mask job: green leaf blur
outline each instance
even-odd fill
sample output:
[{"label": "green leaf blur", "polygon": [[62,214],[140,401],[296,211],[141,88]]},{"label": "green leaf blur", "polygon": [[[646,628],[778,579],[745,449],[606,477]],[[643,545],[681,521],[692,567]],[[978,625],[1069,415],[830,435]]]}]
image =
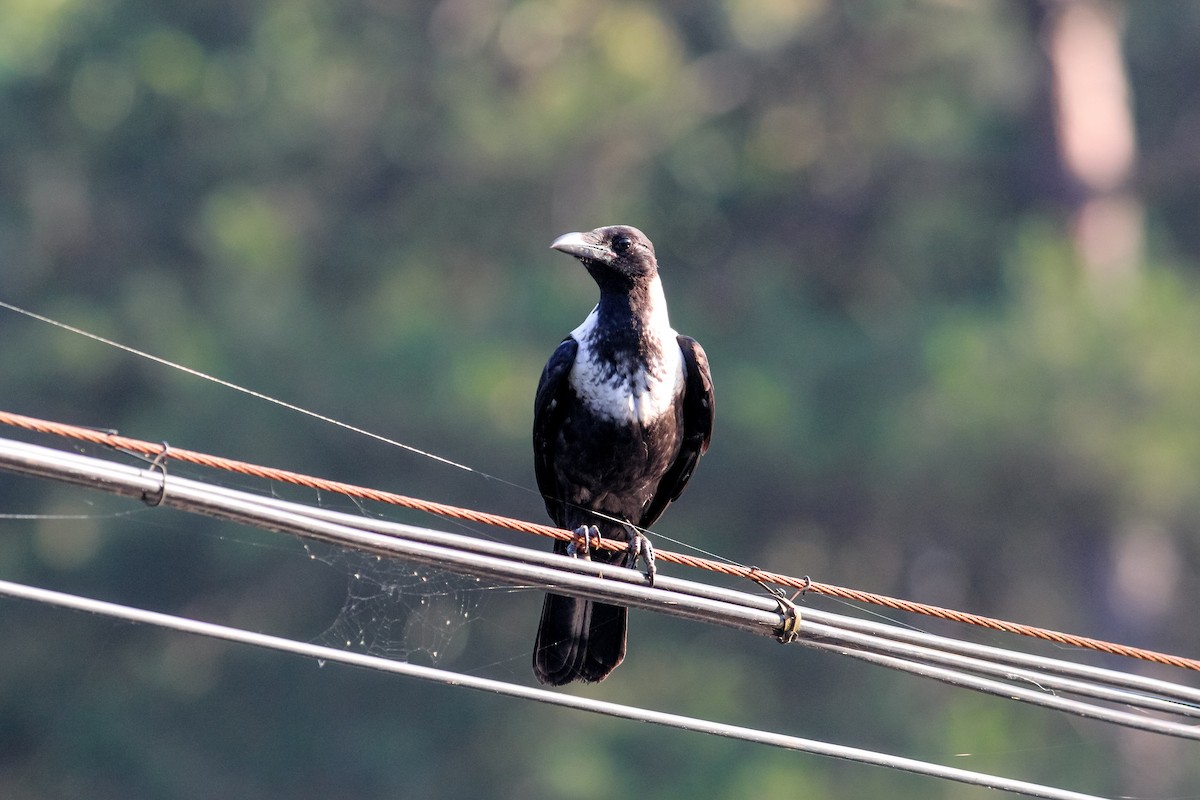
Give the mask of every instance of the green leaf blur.
[{"label": "green leaf blur", "polygon": [[[533,391],[544,360],[596,300],[588,275],[547,246],[560,233],[615,223],[635,224],[655,240],[675,327],[703,342],[711,360],[719,407],[712,450],[658,528],[665,537],[774,570],[1186,655],[1200,655],[1200,631],[1191,621],[1200,588],[1200,166],[1197,149],[1200,6],[1167,2],[1121,5],[1119,27],[1136,139],[1136,168],[1115,190],[1141,210],[1136,261],[1113,275],[1090,266],[1075,216],[1089,192],[1062,166],[1046,40],[1058,3],[717,0],[690,4],[605,0],[196,0],[0,0],[0,299],[474,467],[494,481],[318,423],[16,315],[0,311],[0,408],[541,521],[528,444]],[[0,605],[0,797],[118,798],[673,797],[983,797],[959,786],[485,697],[2,601]],[[628,661],[604,684],[571,691],[1110,795],[1162,797],[1194,794],[1200,771],[1193,747],[1019,706],[794,647],[634,612]],[[0,514],[87,515],[86,520],[0,519],[0,577],[315,641],[346,611],[348,572],[288,539],[0,473]],[[482,591],[443,665],[527,683],[539,591]],[[954,629],[973,640],[1038,650],[1034,644]],[[370,507],[365,511],[438,527],[442,521]]]}]

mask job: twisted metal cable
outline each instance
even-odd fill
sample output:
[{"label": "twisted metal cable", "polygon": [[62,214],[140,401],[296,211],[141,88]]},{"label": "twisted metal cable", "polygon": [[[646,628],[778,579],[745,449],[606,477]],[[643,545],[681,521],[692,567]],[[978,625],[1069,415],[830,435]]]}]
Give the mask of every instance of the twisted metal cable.
[{"label": "twisted metal cable", "polygon": [[[74,439],[156,459],[160,463],[173,460],[254,477],[392,505],[444,517],[567,541],[575,537],[574,533],[551,526],[298,473],[123,436],[115,432],[77,426],[0,411],[0,423],[29,431]],[[759,568],[657,549],[655,557],[659,560],[771,585],[863,603],[1079,648],[1200,672],[1200,660],[1183,657],[965,612],[763,570]],[[598,539],[591,546],[614,551],[627,549],[627,542]]]}]

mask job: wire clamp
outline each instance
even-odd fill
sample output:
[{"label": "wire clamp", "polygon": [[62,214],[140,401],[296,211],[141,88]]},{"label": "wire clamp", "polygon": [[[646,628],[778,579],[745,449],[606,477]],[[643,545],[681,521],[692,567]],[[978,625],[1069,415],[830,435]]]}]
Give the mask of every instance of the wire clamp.
[{"label": "wire clamp", "polygon": [[162,478],[160,486],[157,492],[144,492],[142,496],[143,503],[152,508],[161,506],[165,498],[167,481],[167,456],[170,449],[168,442],[163,440],[161,451],[150,461],[148,469],[152,471],[157,470],[161,473]]},{"label": "wire clamp", "polygon": [[793,600],[786,597],[782,590],[775,589],[771,592],[780,607],[779,611],[783,617],[783,622],[774,631],[776,637],[782,644],[788,644],[797,640],[800,636],[801,612]]},{"label": "wire clamp", "polygon": [[773,630],[775,638],[783,644],[788,644],[797,640],[800,636],[800,628],[802,616],[800,610],[794,601],[795,597],[803,594],[811,584],[811,580],[806,577],[806,585],[801,591],[789,598],[781,588],[770,585],[755,575],[761,570],[756,566],[750,566],[749,571],[749,577],[769,593],[779,606],[779,612],[783,618],[782,623]]}]

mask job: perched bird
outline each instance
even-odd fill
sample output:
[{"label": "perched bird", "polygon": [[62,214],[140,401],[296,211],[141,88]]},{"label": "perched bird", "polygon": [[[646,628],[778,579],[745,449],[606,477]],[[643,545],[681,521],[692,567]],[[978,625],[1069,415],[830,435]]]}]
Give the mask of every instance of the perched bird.
[{"label": "perched bird", "polygon": [[[709,444],[714,416],[714,395],[707,357],[699,344],[671,328],[652,242],[640,231],[629,226],[614,226],[560,236],[550,247],[578,258],[600,288],[600,301],[580,326],[561,342],[544,368],[536,393],[533,432],[536,478],[550,516],[558,526],[576,532],[574,543],[556,542],[555,552],[589,557],[630,567],[644,554],[653,580],[652,550],[639,528],[649,527],[682,492]],[[548,592],[545,599],[533,656],[534,673],[541,683],[560,685],[576,680],[601,681],[623,660],[626,647],[627,608]],[[590,550],[585,544],[597,535],[631,543],[627,551]]]}]

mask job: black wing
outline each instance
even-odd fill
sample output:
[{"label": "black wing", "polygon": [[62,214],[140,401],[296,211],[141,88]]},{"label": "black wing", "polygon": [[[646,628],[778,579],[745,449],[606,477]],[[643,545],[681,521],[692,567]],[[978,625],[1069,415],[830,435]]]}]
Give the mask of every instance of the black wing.
[{"label": "black wing", "polygon": [[550,516],[558,525],[564,524],[562,504],[556,499],[562,496],[553,465],[555,445],[565,409],[564,393],[570,391],[568,377],[576,357],[578,342],[569,337],[562,341],[545,366],[539,382],[535,398],[533,430],[534,462],[536,480]]},{"label": "black wing", "polygon": [[715,410],[714,391],[707,356],[699,343],[689,337],[680,335],[676,338],[682,352],[685,371],[685,387],[682,399],[682,439],[679,452],[660,482],[655,494],[647,505],[639,525],[645,527],[653,524],[669,504],[680,496],[691,477],[699,458],[707,451],[711,437]]}]

